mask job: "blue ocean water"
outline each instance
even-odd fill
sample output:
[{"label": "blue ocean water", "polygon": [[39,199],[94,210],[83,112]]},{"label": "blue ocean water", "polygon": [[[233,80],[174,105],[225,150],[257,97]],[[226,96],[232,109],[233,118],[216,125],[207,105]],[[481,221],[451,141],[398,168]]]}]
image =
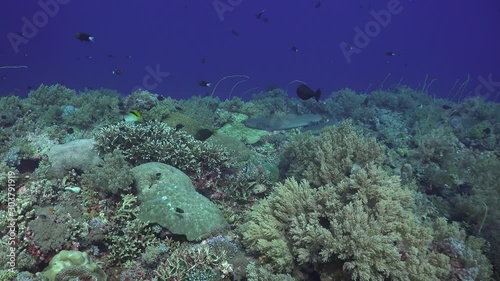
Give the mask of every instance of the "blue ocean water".
[{"label": "blue ocean water", "polygon": [[[22,69],[0,69],[0,94],[25,94],[42,83],[49,84],[60,83],[73,89],[96,88],[114,89],[125,95],[140,87],[176,98],[184,98],[208,92],[197,84],[201,80],[216,82],[227,75],[245,75],[249,78],[234,90],[234,95],[241,95],[247,91],[256,92],[272,87],[284,88],[293,80],[301,80],[328,93],[348,87],[362,93],[401,84],[420,89],[427,88],[432,96],[453,98],[459,85],[470,78],[468,90],[460,97],[478,95],[498,101],[499,59],[500,39],[496,36],[499,24],[499,4],[492,0],[476,2],[468,1],[351,1],[344,3],[333,1],[298,1],[291,3],[237,0],[191,1],[151,1],[144,3],[129,1],[54,1],[7,2],[2,12],[0,31],[4,39],[0,41],[0,66],[27,66]],[[237,80],[233,79],[221,84],[219,95],[224,99]],[[75,40],[76,32],[88,33],[96,37],[92,43]],[[122,69],[122,76],[113,75],[113,70]]]},{"label": "blue ocean water", "polygon": [[6,2],[0,13],[0,129],[0,280],[454,280],[500,280],[500,208],[500,36],[500,3],[492,0],[468,1],[359,0],[342,2],[329,0],[291,1],[235,0],[115,1],[38,0]]}]

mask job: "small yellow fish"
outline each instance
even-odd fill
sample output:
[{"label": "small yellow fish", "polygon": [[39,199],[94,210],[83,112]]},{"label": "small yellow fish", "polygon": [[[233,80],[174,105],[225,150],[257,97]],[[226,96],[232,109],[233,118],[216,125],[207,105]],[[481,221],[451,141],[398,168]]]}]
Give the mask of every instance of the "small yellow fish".
[{"label": "small yellow fish", "polygon": [[133,122],[140,121],[141,119],[141,115],[139,111],[137,110],[131,110],[125,117],[124,115],[124,120],[127,122]]}]

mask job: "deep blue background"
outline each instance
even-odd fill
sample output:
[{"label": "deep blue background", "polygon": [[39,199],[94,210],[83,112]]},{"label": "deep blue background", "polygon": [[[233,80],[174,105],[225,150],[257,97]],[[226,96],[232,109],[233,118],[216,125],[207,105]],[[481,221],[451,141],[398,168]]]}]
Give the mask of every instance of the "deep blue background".
[{"label": "deep blue background", "polygon": [[[355,26],[362,29],[374,19],[370,12],[386,9],[389,1],[370,1],[364,0],[344,1],[322,0],[320,8],[315,8],[316,0],[273,1],[257,0],[220,0],[219,3],[242,2],[223,14],[223,21],[219,16],[212,0],[108,0],[66,0],[68,4],[59,4],[59,11],[32,35],[26,34],[27,43],[20,43],[17,55],[9,40],[9,34],[21,32],[24,24],[22,17],[33,23],[33,17],[44,13],[38,1],[18,0],[4,0],[0,13],[0,65],[27,65],[29,69],[0,69],[0,96],[12,93],[25,96],[29,88],[58,82],[72,88],[113,88],[124,94],[141,85],[149,66],[170,73],[151,92],[182,99],[211,91],[198,85],[199,79],[215,82],[225,75],[244,74],[250,77],[249,81],[239,84],[234,90],[233,95],[240,95],[253,88],[247,95],[272,86],[286,87],[290,81],[297,79],[307,82],[312,88],[322,87],[325,93],[348,87],[361,91],[387,88],[399,82],[420,89],[427,74],[428,82],[437,79],[428,90],[431,95],[443,97],[455,95],[454,83],[461,84],[469,73],[471,79],[465,94],[482,96],[499,101],[500,83],[500,2],[496,0],[471,1],[459,0],[401,0],[402,13],[392,16],[389,24],[381,30],[361,52],[351,56],[352,62],[347,62],[339,46],[342,41],[354,45]],[[225,80],[216,91],[217,96],[227,97],[232,86],[241,79]],[[95,36],[95,43],[81,42],[75,39],[75,32],[86,32]],[[259,21],[254,15],[263,9],[270,22]],[[481,86],[489,75],[494,83],[489,87]],[[117,76],[112,74],[113,69],[123,69],[123,75]],[[390,50],[400,55],[393,57],[385,56]],[[240,36],[233,36],[232,29],[238,31]],[[291,50],[293,44],[298,48],[298,53]],[[294,92],[295,85],[290,87],[290,94]],[[205,56],[206,64],[200,63]]]}]

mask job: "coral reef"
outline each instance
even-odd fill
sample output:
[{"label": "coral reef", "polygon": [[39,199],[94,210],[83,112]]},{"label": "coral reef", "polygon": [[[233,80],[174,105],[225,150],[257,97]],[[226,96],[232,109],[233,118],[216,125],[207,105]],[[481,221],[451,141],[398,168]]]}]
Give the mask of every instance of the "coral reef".
[{"label": "coral reef", "polygon": [[96,134],[95,138],[97,143],[96,146],[101,153],[109,153],[117,149],[121,150],[125,158],[134,165],[150,162],[160,162],[171,165],[179,169],[188,175],[193,181],[196,187],[201,191],[205,190],[209,194],[216,193],[218,188],[224,185],[220,181],[224,172],[228,174],[231,163],[228,161],[227,154],[222,147],[205,142],[196,140],[191,136],[181,131],[177,131],[163,123],[158,122],[132,123],[120,122],[120,123],[103,127]]},{"label": "coral reef", "polygon": [[293,176],[300,179],[307,179],[311,185],[318,187],[327,184],[336,184],[346,177],[350,175],[354,166],[358,166],[363,167],[369,163],[374,161],[380,164],[383,159],[383,146],[376,142],[374,138],[367,137],[353,126],[352,121],[349,120],[344,122],[337,127],[326,127],[317,138],[309,134],[305,134],[298,136],[296,140],[291,142],[288,147],[284,150],[284,157],[281,165],[285,170],[287,176]]},{"label": "coral reef", "polygon": [[94,278],[98,281],[106,281],[107,277],[101,268],[94,262],[90,258],[86,253],[77,251],[69,251],[63,250],[53,257],[48,267],[44,271],[42,275],[50,281],[57,281],[68,280],[71,278]]},{"label": "coral reef", "polygon": [[133,182],[133,177],[128,163],[122,154],[120,150],[114,150],[116,151],[104,155],[103,163],[101,165],[88,167],[86,172],[82,176],[81,183],[94,189],[99,191],[100,190],[109,193],[116,194],[120,192],[128,192],[130,189]]},{"label": "coral reef", "polygon": [[[498,207],[500,172],[499,148],[500,116],[499,105],[476,97],[455,102],[397,85],[363,94],[346,89],[328,94],[320,101],[290,98],[291,85],[285,90],[274,88],[255,94],[249,103],[237,97],[224,101],[211,97],[192,97],[180,100],[141,90],[123,97],[114,90],[96,89],[77,92],[61,85],[41,86],[24,98],[14,96],[0,97],[0,182],[6,183],[14,175],[14,184],[0,185],[0,276],[0,280],[104,280],[106,274],[110,280],[405,280],[491,280],[500,274],[500,212]],[[326,122],[306,129],[266,132],[257,137],[251,132],[242,138],[239,121],[242,117],[285,116],[289,114],[322,116]],[[101,269],[95,271],[86,265],[72,264],[51,270],[65,251],[74,251]],[[133,123],[121,122],[124,114],[133,109],[141,111],[142,121]],[[210,129],[214,134],[203,142],[193,138],[200,129]],[[15,272],[8,271],[12,258],[8,256],[11,241],[15,242]],[[15,218],[16,231],[10,231],[9,224]],[[50,278],[42,276],[52,271]]]},{"label": "coral reef", "polygon": [[144,222],[157,223],[163,227],[167,228],[173,233],[186,236],[189,241],[198,241],[209,235],[228,227],[228,226],[218,207],[196,191],[189,178],[179,170],[171,166],[156,162],[151,162],[140,165],[131,169],[135,179],[135,186],[138,193],[138,197],[140,210],[138,216],[139,219]]},{"label": "coral reef", "polygon": [[[313,190],[305,179],[301,184],[290,178],[283,184],[278,184],[270,197],[258,203],[249,215],[249,221],[242,226],[243,241],[251,251],[259,254],[261,261],[272,265],[276,272],[290,272],[296,265],[305,266],[309,264],[328,264],[336,260],[340,262],[345,275],[355,280],[383,280],[387,278],[405,280],[441,280],[450,274],[450,257],[439,251],[429,251],[429,246],[433,243],[442,241],[433,237],[433,229],[420,224],[411,211],[414,200],[413,191],[407,187],[400,186],[398,177],[392,177],[375,166],[369,165],[365,168],[357,168],[350,177],[343,180],[337,185],[327,185]],[[490,275],[488,260],[483,258],[484,264],[473,268],[485,277]]]},{"label": "coral reef", "polygon": [[95,142],[91,139],[80,139],[64,144],[53,146],[48,153],[48,159],[51,166],[50,174],[54,177],[62,178],[70,171],[74,169],[82,172],[86,171],[92,167],[102,164],[102,159],[98,156],[97,152],[94,148]]}]

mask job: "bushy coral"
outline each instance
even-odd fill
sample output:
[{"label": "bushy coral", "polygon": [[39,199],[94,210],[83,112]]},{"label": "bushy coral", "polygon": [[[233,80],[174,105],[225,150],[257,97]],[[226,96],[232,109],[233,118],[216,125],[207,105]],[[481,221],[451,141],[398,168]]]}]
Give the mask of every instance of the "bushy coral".
[{"label": "bushy coral", "polygon": [[16,96],[9,96],[5,97],[0,97],[0,127],[5,128],[13,125],[16,121],[22,114],[22,107],[20,98]]},{"label": "bushy coral", "polygon": [[321,134],[317,137],[307,134],[301,135],[285,149],[282,165],[286,170],[286,175],[308,180],[311,185],[316,186],[340,182],[344,178],[350,176],[352,168],[356,165],[363,167],[367,164],[373,161],[380,163],[382,159],[384,150],[382,145],[378,144],[375,139],[366,136],[354,127],[351,120],[347,120],[337,127],[329,127],[323,130]]},{"label": "bushy coral", "polygon": [[137,90],[125,98],[124,105],[127,110],[135,110],[144,111],[149,110],[159,104],[158,95],[154,94],[146,90]]},{"label": "bushy coral", "polygon": [[169,258],[158,266],[156,270],[156,277],[160,280],[200,280],[215,281],[230,280],[233,271],[232,266],[227,260],[227,256],[222,253],[217,253],[206,244],[198,244],[192,245],[184,243],[170,248],[169,253]]},{"label": "bushy coral", "polygon": [[69,245],[70,232],[68,230],[68,225],[64,224],[60,224],[44,216],[41,216],[36,219],[30,222],[29,226],[33,233],[33,241],[37,248],[44,254],[55,252],[57,250],[63,249]]},{"label": "bushy coral", "polygon": [[120,192],[125,192],[129,190],[133,182],[133,177],[128,163],[125,159],[120,150],[115,150],[114,152],[104,155],[104,160],[102,165],[89,167],[87,171],[83,174],[81,183],[94,189],[104,191],[108,193],[116,194]]},{"label": "bushy coral", "polygon": [[246,277],[248,281],[295,281],[297,280],[288,274],[277,274],[273,273],[269,266],[258,266],[254,263],[256,262],[252,262],[247,265],[246,270]]},{"label": "bushy coral", "polygon": [[11,147],[7,152],[4,157],[4,160],[7,165],[11,167],[13,167],[17,166],[21,163],[21,159],[19,155],[20,149],[21,148],[15,147]]},{"label": "bushy coral", "polygon": [[122,118],[119,106],[120,102],[119,93],[109,90],[102,89],[100,90],[88,90],[74,97],[69,104],[63,107],[62,120],[64,124],[80,128],[87,129],[99,124],[105,124],[117,122]]},{"label": "bushy coral", "polygon": [[241,109],[241,113],[245,114],[251,117],[260,116],[268,116],[274,114],[284,113],[288,112],[293,104],[292,100],[288,98],[288,93],[281,89],[274,89],[269,91],[262,91],[252,96],[252,101],[243,105]]},{"label": "bushy coral", "polygon": [[29,93],[28,98],[25,105],[26,109],[30,111],[30,113],[28,117],[33,123],[41,125],[49,125],[62,120],[62,115],[64,112],[64,107],[70,104],[71,99],[75,97],[76,93],[75,91],[58,84],[51,86],[47,86],[42,84],[39,88]]},{"label": "bushy coral", "polygon": [[343,179],[336,185],[326,185],[313,189],[306,180],[299,183],[290,178],[283,184],[278,184],[271,196],[260,202],[249,214],[249,220],[241,228],[245,245],[253,252],[259,254],[261,261],[272,265],[276,272],[290,272],[295,266],[318,265],[340,260],[345,275],[354,280],[383,280],[388,278],[402,280],[440,280],[450,273],[449,257],[438,251],[429,251],[429,247],[432,243],[440,240],[434,239],[432,228],[424,226],[412,213],[414,202],[414,191],[408,187],[402,186],[398,177],[390,176],[380,168],[370,164],[364,168],[358,167],[354,169],[349,177]]}]

